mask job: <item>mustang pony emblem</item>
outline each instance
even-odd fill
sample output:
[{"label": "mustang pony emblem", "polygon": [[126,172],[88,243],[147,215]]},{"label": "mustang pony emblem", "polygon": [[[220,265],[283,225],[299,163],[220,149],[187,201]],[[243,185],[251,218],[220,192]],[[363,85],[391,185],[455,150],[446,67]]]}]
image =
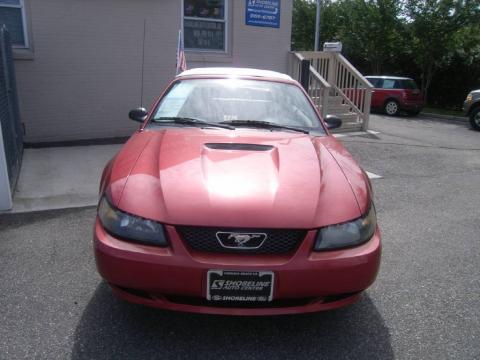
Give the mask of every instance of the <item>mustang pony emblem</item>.
[{"label": "mustang pony emblem", "polygon": [[262,246],[262,245],[267,238],[267,234],[263,233],[253,233],[231,232],[224,232],[220,231],[216,233],[217,239],[222,247],[232,249],[246,249],[244,250],[253,249],[257,249]]},{"label": "mustang pony emblem", "polygon": [[259,234],[247,234],[233,233],[229,235],[228,240],[233,239],[236,244],[240,247],[242,246],[251,240],[252,239],[259,238],[262,236]]}]

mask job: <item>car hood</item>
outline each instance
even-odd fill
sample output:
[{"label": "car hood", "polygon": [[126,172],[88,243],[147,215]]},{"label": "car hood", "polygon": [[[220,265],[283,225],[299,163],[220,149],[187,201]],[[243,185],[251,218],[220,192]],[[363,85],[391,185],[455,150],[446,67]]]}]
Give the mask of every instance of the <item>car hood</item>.
[{"label": "car hood", "polygon": [[161,130],[146,130],[134,135],[115,158],[111,165],[108,191],[112,201],[119,209],[132,214],[170,224],[254,228],[314,228],[358,218],[369,205],[369,187],[363,173],[340,143],[331,136],[315,137],[304,134],[245,129],[234,130],[185,128],[169,128]]}]

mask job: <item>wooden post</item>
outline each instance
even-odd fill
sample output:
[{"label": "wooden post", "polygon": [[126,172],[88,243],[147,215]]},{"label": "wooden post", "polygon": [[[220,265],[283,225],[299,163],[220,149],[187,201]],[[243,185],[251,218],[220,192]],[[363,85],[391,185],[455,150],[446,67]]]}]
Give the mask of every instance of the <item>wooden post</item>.
[{"label": "wooden post", "polygon": [[371,102],[372,90],[371,88],[367,86],[366,88],[365,101],[363,112],[362,130],[364,131],[368,130],[369,120]]},{"label": "wooden post", "polygon": [[334,88],[337,84],[337,72],[337,63],[338,61],[336,57],[336,53],[327,53],[329,62],[328,65],[328,78],[326,79],[329,84]]},{"label": "wooden post", "polygon": [[310,61],[308,60],[302,60],[301,63],[301,68],[300,83],[308,94],[309,88],[310,66]]}]

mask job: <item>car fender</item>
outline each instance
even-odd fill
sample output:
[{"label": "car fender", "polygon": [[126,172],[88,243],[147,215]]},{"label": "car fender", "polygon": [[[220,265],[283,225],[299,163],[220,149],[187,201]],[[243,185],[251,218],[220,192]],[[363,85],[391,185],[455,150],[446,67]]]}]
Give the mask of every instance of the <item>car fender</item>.
[{"label": "car fender", "polygon": [[100,196],[106,194],[113,206],[117,206],[122,196],[124,188],[131,173],[144,149],[153,137],[152,133],[139,131],[134,134],[111,161],[107,165],[103,173],[100,188]]},{"label": "car fender", "polygon": [[468,116],[470,116],[474,110],[478,108],[479,106],[480,108],[480,99],[478,100],[477,101],[472,103],[469,108],[466,114]]},{"label": "car fender", "polygon": [[401,104],[401,100],[399,96],[396,93],[395,95],[389,94],[385,99],[383,103],[384,106],[387,102],[388,102],[392,100],[396,101],[397,103]]}]

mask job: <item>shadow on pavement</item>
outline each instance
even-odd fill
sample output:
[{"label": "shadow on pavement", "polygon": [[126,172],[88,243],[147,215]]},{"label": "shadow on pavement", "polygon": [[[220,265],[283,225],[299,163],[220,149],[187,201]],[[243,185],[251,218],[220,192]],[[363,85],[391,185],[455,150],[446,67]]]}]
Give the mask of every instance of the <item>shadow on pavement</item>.
[{"label": "shadow on pavement", "polygon": [[21,226],[33,225],[34,224],[39,223],[53,219],[60,218],[63,216],[73,214],[86,209],[95,209],[95,206],[86,206],[84,207],[58,209],[43,211],[24,212],[16,213],[0,212],[0,231],[9,229],[10,228],[17,228]]},{"label": "shadow on pavement", "polygon": [[305,358],[340,359],[344,358],[367,359],[393,359],[393,353],[390,342],[390,335],[379,313],[368,296],[364,295],[359,303],[344,309],[328,312],[306,315],[271,317],[235,317],[215,316],[170,312],[130,304],[116,298],[105,283],[100,283],[82,315],[76,329],[72,359],[107,359],[191,358],[240,359]]}]

